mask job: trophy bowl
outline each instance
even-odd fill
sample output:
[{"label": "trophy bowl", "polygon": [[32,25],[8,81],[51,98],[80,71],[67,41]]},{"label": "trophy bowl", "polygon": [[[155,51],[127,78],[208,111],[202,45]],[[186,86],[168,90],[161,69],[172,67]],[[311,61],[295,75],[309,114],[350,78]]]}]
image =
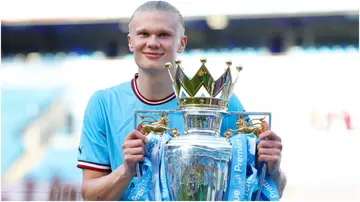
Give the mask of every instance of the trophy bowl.
[{"label": "trophy bowl", "polygon": [[165,149],[166,173],[168,181],[168,185],[172,196],[172,200],[179,201],[218,201],[222,200],[226,189],[229,165],[231,157],[232,148],[228,140],[222,137],[208,136],[194,132],[193,134],[185,136],[181,136],[172,139],[166,144]]}]

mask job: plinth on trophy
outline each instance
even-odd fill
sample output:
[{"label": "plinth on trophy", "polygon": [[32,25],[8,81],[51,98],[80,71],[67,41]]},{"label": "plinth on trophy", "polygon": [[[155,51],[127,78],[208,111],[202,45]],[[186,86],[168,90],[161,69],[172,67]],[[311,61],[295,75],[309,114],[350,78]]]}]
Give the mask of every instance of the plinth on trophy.
[{"label": "plinth on trophy", "polygon": [[[205,64],[207,59],[201,59],[201,67],[191,79],[183,72],[180,61],[176,61],[176,73],[174,79],[170,73],[171,63],[167,63],[166,66],[173,81],[173,86],[177,97],[178,105],[178,110],[152,111],[135,111],[135,117],[141,117],[140,129],[145,136],[151,133],[161,135],[167,132],[173,137],[165,143],[164,152],[164,163],[165,168],[167,189],[169,191],[170,199],[176,201],[221,201],[225,199],[229,184],[233,183],[238,184],[246,183],[244,179],[239,179],[230,176],[230,165],[233,160],[233,146],[229,140],[234,133],[251,134],[257,136],[263,131],[269,127],[271,123],[271,113],[265,112],[259,112],[229,111],[228,108],[231,96],[238,77],[238,73],[243,69],[239,66],[236,67],[237,74],[234,79],[230,68],[232,64],[229,60],[226,63],[227,67],[222,75],[216,81],[212,76]],[[142,176],[141,170],[138,171],[138,178]],[[233,123],[224,124],[224,119]],[[135,127],[138,128],[138,121],[135,121]],[[158,115],[155,119],[154,113]],[[168,118],[172,116],[177,118]]]}]

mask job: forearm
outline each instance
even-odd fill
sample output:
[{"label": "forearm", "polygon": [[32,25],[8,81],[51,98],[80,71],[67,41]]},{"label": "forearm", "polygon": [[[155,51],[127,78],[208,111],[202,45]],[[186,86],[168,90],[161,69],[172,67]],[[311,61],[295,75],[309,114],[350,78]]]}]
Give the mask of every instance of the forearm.
[{"label": "forearm", "polygon": [[274,173],[271,175],[274,182],[279,192],[279,197],[281,198],[283,194],[283,192],[285,188],[287,180],[285,173],[281,170],[278,170],[280,171]]},{"label": "forearm", "polygon": [[108,175],[98,178],[90,179],[85,181],[82,186],[82,195],[83,199],[88,201],[91,200],[97,200],[106,201],[115,200],[119,200],[125,191],[132,179],[133,175],[124,173],[124,167],[120,166],[119,168],[112,172]]}]

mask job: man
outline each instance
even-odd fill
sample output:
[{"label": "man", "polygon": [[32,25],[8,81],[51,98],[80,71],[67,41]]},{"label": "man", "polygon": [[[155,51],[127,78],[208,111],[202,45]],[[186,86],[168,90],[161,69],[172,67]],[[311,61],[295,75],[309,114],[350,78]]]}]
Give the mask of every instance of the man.
[{"label": "man", "polygon": [[[174,67],[177,55],[183,51],[187,43],[183,19],[178,10],[167,2],[159,1],[150,1],[140,6],[134,13],[130,20],[129,27],[128,41],[130,51],[134,54],[135,62],[138,67],[138,72],[131,81],[103,90],[96,91],[90,99],[85,112],[81,140],[79,148],[78,167],[83,168],[83,176],[82,195],[85,200],[127,200],[129,191],[133,186],[132,181],[136,181],[136,164],[144,159],[144,145],[147,141],[146,137],[137,131],[133,130],[134,110],[177,110],[176,100],[168,70],[164,66],[166,62],[172,62]],[[282,194],[286,180],[279,168],[282,145],[279,137],[269,130],[260,135],[262,140],[268,137],[268,141],[260,141],[258,151],[258,160],[268,162],[268,170],[274,176],[274,180]],[[229,111],[244,111],[243,106],[234,94],[230,100]],[[176,73],[172,68],[172,74]]]}]

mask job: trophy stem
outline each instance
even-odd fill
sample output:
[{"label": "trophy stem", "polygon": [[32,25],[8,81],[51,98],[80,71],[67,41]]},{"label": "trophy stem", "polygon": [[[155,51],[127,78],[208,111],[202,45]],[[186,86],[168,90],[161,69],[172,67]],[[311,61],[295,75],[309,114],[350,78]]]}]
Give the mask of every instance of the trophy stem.
[{"label": "trophy stem", "polygon": [[183,115],[185,123],[185,129],[184,134],[187,135],[195,134],[199,135],[216,136],[220,136],[220,127],[222,122],[223,116],[222,112],[217,111],[209,109],[210,110],[203,110],[199,111],[198,107],[193,109],[186,109],[185,113]]}]

